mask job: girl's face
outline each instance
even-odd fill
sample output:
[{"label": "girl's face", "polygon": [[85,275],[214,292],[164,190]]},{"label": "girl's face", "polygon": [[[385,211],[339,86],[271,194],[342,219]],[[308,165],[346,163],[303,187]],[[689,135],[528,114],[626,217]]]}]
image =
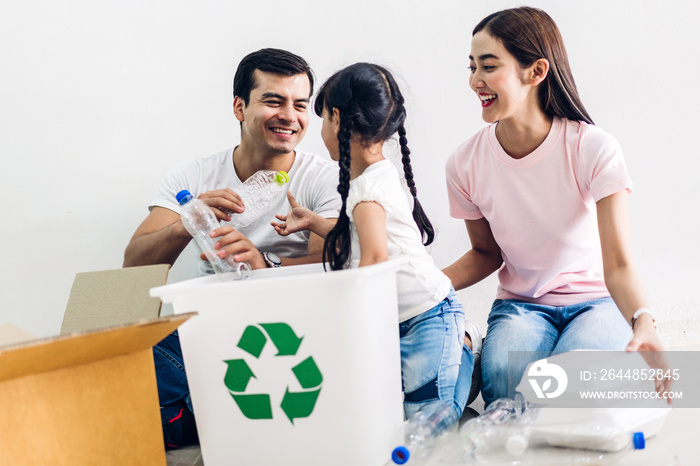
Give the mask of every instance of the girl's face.
[{"label": "girl's face", "polygon": [[328,109],[324,108],[322,114],[323,123],[322,124],[321,135],[324,143],[332,159],[335,161],[339,161],[339,142],[337,136],[339,128],[339,114],[337,109],[334,109],[333,113],[329,112]]},{"label": "girl's face", "polygon": [[538,107],[536,88],[528,78],[531,74],[531,68],[523,69],[515,57],[508,52],[500,41],[483,30],[473,36],[470,55],[470,68],[471,72],[469,80],[470,86],[477,94],[481,102],[483,120],[490,123],[529,114],[532,110],[531,105]]}]

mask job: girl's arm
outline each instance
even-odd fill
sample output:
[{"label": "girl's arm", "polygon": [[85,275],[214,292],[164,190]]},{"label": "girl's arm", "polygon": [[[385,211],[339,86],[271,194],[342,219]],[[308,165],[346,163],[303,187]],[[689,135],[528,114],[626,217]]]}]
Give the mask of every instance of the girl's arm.
[{"label": "girl's arm", "polygon": [[459,290],[472,285],[486,278],[500,267],[503,262],[500,249],[493,236],[489,223],[485,218],[475,220],[464,220],[472,247],[468,252],[451,265],[442,270],[450,279],[455,289]]},{"label": "girl's arm", "polygon": [[[646,295],[640,278],[633,264],[631,246],[631,239],[627,191],[624,190],[597,201],[597,213],[603,260],[605,283],[612,297],[625,319],[629,322],[637,310],[648,307]],[[654,322],[649,314],[641,314],[634,324],[634,335],[627,347],[628,351],[649,351],[664,350],[663,346],[656,332]]]},{"label": "girl's arm", "polygon": [[379,204],[375,202],[361,202],[356,205],[353,211],[354,222],[357,230],[360,247],[361,256],[359,266],[361,267],[383,262],[388,260],[387,235],[386,226],[386,216],[384,208]]},{"label": "girl's arm", "polygon": [[[331,219],[325,218],[315,213],[309,209],[297,203],[290,191],[287,195],[289,203],[292,209],[287,215],[276,215],[276,218],[283,223],[270,222],[280,236],[286,236],[295,232],[308,230],[321,238],[325,238],[328,233],[335,225],[337,219]],[[320,250],[324,249],[322,240],[320,243]]]}]

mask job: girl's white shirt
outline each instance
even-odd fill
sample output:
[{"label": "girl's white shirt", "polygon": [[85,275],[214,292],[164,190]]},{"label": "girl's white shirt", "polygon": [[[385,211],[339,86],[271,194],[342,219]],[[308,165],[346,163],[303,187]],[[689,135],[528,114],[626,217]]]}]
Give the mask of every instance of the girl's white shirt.
[{"label": "girl's white shirt", "polygon": [[402,322],[414,317],[434,307],[447,297],[451,286],[449,278],[438,268],[422,243],[421,235],[412,215],[412,200],[404,190],[398,171],[389,160],[385,159],[368,166],[360,176],[350,182],[346,211],[351,221],[351,248],[350,267],[358,267],[361,253],[356,227],[353,218],[353,211],[359,202],[375,202],[383,206],[386,216],[388,259],[403,257],[405,261],[397,273],[398,302],[399,306],[399,321]]}]

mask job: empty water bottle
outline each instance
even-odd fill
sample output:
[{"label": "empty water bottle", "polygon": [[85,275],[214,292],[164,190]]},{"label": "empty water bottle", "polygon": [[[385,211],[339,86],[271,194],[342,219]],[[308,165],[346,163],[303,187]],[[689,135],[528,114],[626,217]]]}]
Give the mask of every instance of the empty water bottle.
[{"label": "empty water bottle", "polygon": [[289,181],[289,176],[285,171],[260,170],[247,179],[242,185],[235,189],[238,195],[242,198],[245,209],[243,213],[237,213],[227,212],[231,218],[229,224],[236,228],[241,228],[249,225],[267,213],[284,198],[286,191],[286,185]]},{"label": "empty water bottle", "polygon": [[527,409],[514,425],[505,446],[507,450],[514,454],[536,446],[549,446],[610,452],[616,452],[631,449],[645,449],[645,439],[642,432],[629,432],[611,423],[609,419],[604,418],[565,422],[548,422],[539,420],[540,412],[549,408],[542,407]]},{"label": "empty water bottle", "polygon": [[472,455],[477,451],[481,451],[490,450],[498,445],[502,445],[503,441],[500,437],[502,430],[496,427],[514,422],[520,414],[520,409],[518,403],[512,399],[506,398],[499,398],[491,403],[486,409],[483,414],[471,419],[464,424],[460,430],[460,435],[464,443],[465,451]]},{"label": "empty water bottle", "polygon": [[416,464],[428,457],[433,450],[438,436],[450,430],[458,420],[458,414],[451,404],[441,401],[436,401],[427,404],[407,420],[402,426],[405,440],[405,444],[395,448],[392,453],[392,461],[396,464]]},{"label": "empty water bottle", "polygon": [[[476,430],[463,426],[468,433],[462,436],[466,460],[473,464],[490,464],[527,466],[532,465],[542,466],[549,465],[609,464],[618,460],[620,455],[631,449],[643,449],[645,442],[644,435],[640,432],[627,432],[614,426],[603,420],[598,421],[590,420],[580,422],[563,420],[559,423],[540,423],[537,418],[541,408],[531,408],[507,422],[483,424],[475,436]],[[498,416],[498,420],[506,418]]]},{"label": "empty water bottle", "polygon": [[217,275],[227,278],[239,279],[249,277],[251,268],[247,262],[234,262],[232,255],[221,259],[214,246],[218,239],[210,237],[210,232],[218,228],[220,224],[211,208],[201,200],[194,198],[188,190],[182,190],[175,196],[181,207],[181,220],[186,229],[192,236],[212,266]]}]

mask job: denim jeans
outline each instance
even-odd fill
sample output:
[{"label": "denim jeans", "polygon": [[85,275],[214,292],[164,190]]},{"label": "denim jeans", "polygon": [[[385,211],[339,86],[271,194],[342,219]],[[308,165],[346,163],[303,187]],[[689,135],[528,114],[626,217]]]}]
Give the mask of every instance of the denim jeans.
[{"label": "denim jeans", "polygon": [[[563,307],[546,306],[515,300],[496,300],[493,304],[488,320],[488,327],[482,351],[482,397],[487,405],[498,398],[515,396],[515,387],[519,382],[528,364],[542,357],[577,349],[624,350],[632,336],[630,327],[611,298],[603,298]],[[543,356],[533,354],[529,360],[518,353],[518,358],[510,357],[511,365],[516,365],[509,370],[509,351],[542,352]]]},{"label": "denim jeans", "polygon": [[165,444],[166,448],[176,448],[182,445],[197,442],[197,434],[187,379],[177,329],[153,347],[153,351],[159,399],[161,410],[161,418]]},{"label": "denim jeans", "polygon": [[451,403],[457,420],[461,415],[469,396],[474,366],[474,357],[470,349],[464,344],[465,326],[465,318],[462,305],[452,288],[447,297],[432,309],[399,324],[405,414],[408,419],[423,406],[432,401],[439,400]]}]

